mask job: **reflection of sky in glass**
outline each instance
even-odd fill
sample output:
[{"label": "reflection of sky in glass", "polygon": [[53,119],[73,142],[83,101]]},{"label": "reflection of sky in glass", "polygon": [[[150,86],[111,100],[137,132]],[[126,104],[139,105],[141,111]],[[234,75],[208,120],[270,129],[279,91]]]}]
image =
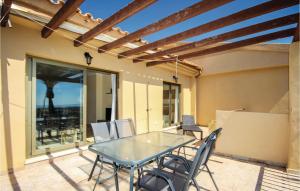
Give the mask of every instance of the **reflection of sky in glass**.
[{"label": "reflection of sky in glass", "polygon": [[[59,106],[78,106],[82,104],[82,89],[83,85],[80,83],[60,82],[55,85],[53,89],[54,95],[53,101],[54,103],[54,107]],[[37,79],[36,84],[36,103],[38,107],[40,107],[44,105],[44,99],[45,101],[45,107],[49,106],[48,105],[48,99],[46,96],[46,87],[45,83],[41,80]]]}]

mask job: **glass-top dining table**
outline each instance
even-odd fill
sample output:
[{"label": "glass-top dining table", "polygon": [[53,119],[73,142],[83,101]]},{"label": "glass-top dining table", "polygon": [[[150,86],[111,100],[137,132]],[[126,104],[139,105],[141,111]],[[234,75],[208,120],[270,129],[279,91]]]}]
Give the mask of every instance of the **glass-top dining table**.
[{"label": "glass-top dining table", "polygon": [[134,183],[134,170],[141,168],[145,165],[154,160],[158,161],[159,158],[163,155],[169,153],[178,148],[189,143],[194,141],[196,139],[194,137],[185,135],[181,135],[165,132],[151,132],[149,133],[141,134],[130,137],[122,138],[94,144],[89,146],[89,150],[103,157],[112,161],[114,166],[115,174],[115,182],[116,190],[119,190],[118,179],[118,175],[117,171],[120,166],[126,168],[130,169],[130,191],[133,191]]}]

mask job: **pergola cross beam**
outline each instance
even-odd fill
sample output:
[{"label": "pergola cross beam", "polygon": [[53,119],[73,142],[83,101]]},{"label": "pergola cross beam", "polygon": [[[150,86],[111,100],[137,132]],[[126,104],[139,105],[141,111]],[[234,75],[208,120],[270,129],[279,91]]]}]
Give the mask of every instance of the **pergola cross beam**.
[{"label": "pergola cross beam", "polygon": [[[221,52],[226,51],[251,45],[269,41],[292,36],[296,33],[295,32],[296,28],[290,28],[292,29],[288,29],[275,32],[251,38],[244,40],[239,41],[232,43],[230,43],[215,47],[202,50],[182,55],[178,56],[178,59],[182,60],[206,55]],[[164,63],[166,63],[167,62],[162,60],[160,61],[153,62],[149,62],[148,61],[147,66],[152,66]],[[173,62],[176,61],[176,58],[173,58]]]},{"label": "pergola cross beam", "polygon": [[217,35],[203,39],[199,41],[194,42],[179,46],[161,51],[151,54],[135,58],[133,61],[134,63],[141,62],[144,60],[146,60],[158,58],[166,55],[189,50],[205,46],[211,45],[216,43],[221,42],[248,35],[264,31],[292,24],[297,23],[299,18],[299,13],[295,14],[294,14],[286,16],[256,24],[243,28],[232,31],[218,35]]},{"label": "pergola cross beam", "polygon": [[126,57],[138,54],[148,50],[154,49],[160,47],[186,39],[199,35],[218,29],[224,27],[237,23],[259,16],[265,14],[285,8],[299,4],[299,0],[272,0],[249,8],[230,15],[199,26],[185,31],[156,41],[121,53],[120,54],[119,58]]},{"label": "pergola cross beam", "polygon": [[86,41],[90,40],[99,34],[105,32],[109,30],[114,26],[119,23],[138,12],[149,6],[157,1],[158,0],[135,0],[129,4],[125,7],[121,9],[111,16],[87,32],[77,38],[74,42],[74,46],[79,46],[83,43],[88,42]]},{"label": "pergola cross beam", "polygon": [[41,36],[44,38],[46,38],[50,36],[52,34],[53,30],[57,29],[63,22],[77,11],[77,9],[80,5],[80,4],[84,2],[84,0],[70,0],[66,1],[62,8],[61,7],[58,11],[46,25],[42,30],[41,32]]},{"label": "pergola cross beam", "polygon": [[204,0],[194,4],[193,5],[173,14],[166,17],[156,22],[127,35],[103,46],[99,47],[98,52],[101,53],[112,49],[117,48],[126,43],[131,42],[144,36],[154,33],[171,26],[179,23],[196,16],[223,5],[232,1],[234,0]]},{"label": "pergola cross beam", "polygon": [[[295,42],[299,41],[299,33],[300,31],[299,30],[300,26],[299,21],[298,19],[297,30],[296,28],[295,33],[293,38],[293,42]],[[299,18],[299,17],[298,16],[298,18]]]},{"label": "pergola cross beam", "polygon": [[1,26],[4,27],[5,27],[8,21],[11,7],[12,3],[12,0],[4,0],[3,5],[2,3],[1,14]]}]

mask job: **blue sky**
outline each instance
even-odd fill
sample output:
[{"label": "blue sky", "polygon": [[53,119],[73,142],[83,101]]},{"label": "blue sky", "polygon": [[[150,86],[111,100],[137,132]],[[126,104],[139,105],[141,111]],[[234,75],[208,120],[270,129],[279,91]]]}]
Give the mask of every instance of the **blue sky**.
[{"label": "blue sky", "polygon": [[[227,4],[211,11],[195,17],[173,26],[142,38],[152,42],[160,39],[186,30],[214,20],[253,6],[268,1],[266,0],[237,0]],[[200,0],[159,0],[153,4],[117,25],[117,26],[126,31],[131,32],[135,31],[167,16],[191,5],[199,1]],[[127,5],[132,0],[87,0],[82,4],[81,8],[84,13],[89,12],[96,18],[100,18],[104,19],[110,16],[121,8]],[[257,23],[265,21],[287,15],[299,12],[299,6],[295,6],[284,9],[258,17],[226,27],[198,36],[184,40],[188,42],[202,39],[209,36],[223,33]],[[277,29],[271,30],[246,37],[247,38],[271,32],[277,31],[280,29],[285,29],[294,27],[296,25],[289,25],[291,26],[282,27]],[[282,43],[291,43],[291,38],[277,40],[271,42]],[[244,39],[242,38],[238,39],[234,39],[233,41]]]}]

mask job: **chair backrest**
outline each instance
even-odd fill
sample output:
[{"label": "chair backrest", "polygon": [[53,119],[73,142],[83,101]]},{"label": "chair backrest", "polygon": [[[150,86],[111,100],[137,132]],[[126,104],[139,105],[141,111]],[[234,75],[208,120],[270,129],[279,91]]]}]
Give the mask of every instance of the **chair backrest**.
[{"label": "chair backrest", "polygon": [[110,131],[110,135],[111,139],[118,139],[117,128],[116,130],[116,125],[115,121],[110,121],[112,122],[108,122],[109,129]]},{"label": "chair backrest", "polygon": [[195,125],[196,124],[195,121],[194,116],[190,115],[182,115],[182,124],[185,125]]},{"label": "chair backrest", "polygon": [[135,131],[134,125],[132,120],[130,119],[122,119],[118,120],[115,120],[115,121],[118,137],[121,138],[133,136],[136,134]]},{"label": "chair backrest", "polygon": [[190,183],[190,182],[198,173],[198,171],[201,165],[203,165],[205,161],[205,156],[206,156],[214,138],[216,137],[214,136],[210,136],[207,140],[206,142],[203,142],[197,151],[197,152],[195,156],[191,167],[183,190],[186,191],[188,190]]},{"label": "chair backrest", "polygon": [[107,141],[111,139],[110,136],[109,130],[108,126],[106,122],[101,122],[99,123],[92,123],[90,124],[93,132],[95,144],[96,143]]},{"label": "chair backrest", "polygon": [[219,128],[213,131],[215,132],[217,137],[219,136],[222,130],[222,128]]},{"label": "chair backrest", "polygon": [[[212,143],[209,149],[208,150],[207,154],[206,154],[204,163],[205,165],[208,161],[215,148],[215,145],[216,141],[222,130],[222,128],[219,128],[215,130],[208,136],[212,138]],[[212,137],[214,136],[215,138]]]}]

